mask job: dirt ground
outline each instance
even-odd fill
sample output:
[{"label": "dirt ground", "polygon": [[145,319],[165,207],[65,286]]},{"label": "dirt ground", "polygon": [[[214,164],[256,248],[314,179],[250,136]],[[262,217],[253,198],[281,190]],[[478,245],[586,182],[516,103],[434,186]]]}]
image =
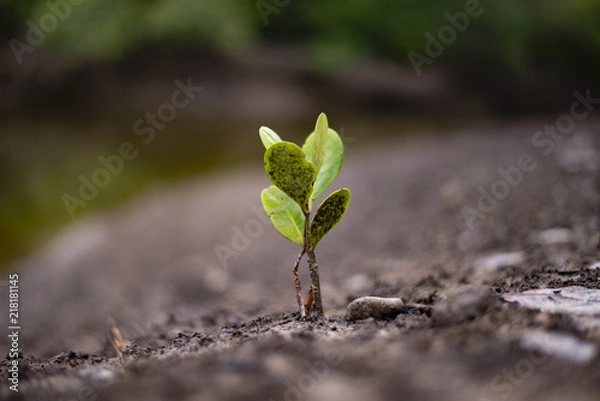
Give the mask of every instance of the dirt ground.
[{"label": "dirt ground", "polygon": [[[559,141],[547,137],[544,146],[536,147],[532,140],[547,121],[473,127],[442,136],[434,132],[414,138],[370,140],[368,131],[347,141],[346,163],[334,187],[350,187],[353,196],[346,217],[317,248],[326,318],[301,321],[296,312],[290,271],[298,251],[265,223],[258,194],[269,183],[262,170],[261,149],[257,141],[257,164],[246,169],[226,171],[148,193],[120,208],[72,224],[38,252],[10,267],[19,272],[22,326],[19,393],[8,390],[9,360],[3,360],[0,399],[17,400],[444,400],[479,401],[600,400],[600,316],[541,312],[503,301],[503,294],[541,288],[583,287],[600,290],[600,268],[593,266],[600,258],[600,124],[591,117]],[[347,302],[364,295],[399,297],[422,308],[406,308],[394,318],[345,321]],[[107,340],[107,317],[112,316],[129,345],[119,357]],[[485,203],[480,191],[502,195]],[[219,258],[215,249],[230,249],[229,258]],[[511,171],[510,183],[498,184],[504,175]],[[305,289],[309,281],[304,264],[302,279]],[[2,349],[10,348],[3,335]]]}]

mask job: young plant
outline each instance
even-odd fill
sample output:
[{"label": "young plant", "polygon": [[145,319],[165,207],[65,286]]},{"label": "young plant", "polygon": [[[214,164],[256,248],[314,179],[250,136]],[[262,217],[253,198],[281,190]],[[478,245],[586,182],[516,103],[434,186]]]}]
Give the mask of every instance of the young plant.
[{"label": "young plant", "polygon": [[[337,176],[343,163],[344,153],[342,140],[336,132],[328,127],[328,119],[322,112],[317,119],[315,129],[307,138],[302,148],[293,143],[284,141],[270,128],[262,127],[259,130],[260,137],[266,149],[264,156],[265,168],[267,174],[274,185],[263,190],[261,196],[262,204],[276,230],[286,238],[302,247],[292,271],[293,282],[300,315],[303,319],[313,309],[318,316],[324,316],[318,266],[314,250],[324,236],[340,221],[346,210],[350,199],[350,191],[345,188],[333,192],[320,204],[311,221],[311,213],[314,202],[329,186]],[[302,298],[301,287],[298,272],[300,261],[306,253],[311,279],[311,286],[305,305]]]}]

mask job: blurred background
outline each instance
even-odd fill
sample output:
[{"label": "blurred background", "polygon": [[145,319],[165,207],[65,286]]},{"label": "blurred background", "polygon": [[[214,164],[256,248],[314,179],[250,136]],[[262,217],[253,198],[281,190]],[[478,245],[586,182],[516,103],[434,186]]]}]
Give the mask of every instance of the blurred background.
[{"label": "blurred background", "polygon": [[[350,149],[381,135],[414,135],[434,129],[445,133],[484,121],[541,118],[569,108],[573,91],[598,88],[600,81],[600,0],[417,1],[413,0],[223,0],[217,1],[177,0],[0,0],[0,89],[0,267],[34,249],[60,227],[172,181],[218,169],[261,163],[262,148],[257,135],[259,125],[268,125],[286,139],[299,140],[307,134],[319,112],[324,110]],[[108,177],[99,170],[113,168]]]}]

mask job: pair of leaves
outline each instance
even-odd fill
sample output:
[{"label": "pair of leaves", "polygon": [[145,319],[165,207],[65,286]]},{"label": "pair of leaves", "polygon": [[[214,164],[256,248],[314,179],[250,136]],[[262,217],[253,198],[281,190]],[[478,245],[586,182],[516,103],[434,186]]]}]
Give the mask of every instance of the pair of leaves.
[{"label": "pair of leaves", "polygon": [[[261,198],[264,207],[272,222],[276,230],[289,240],[304,247],[305,221],[304,216],[298,205],[288,196],[276,186],[270,186],[262,191]],[[313,249],[327,233],[333,229],[341,219],[348,205],[350,198],[350,191],[344,188],[334,192],[328,197],[323,202],[319,207],[311,223],[310,238]]]},{"label": "pair of leaves", "polygon": [[[337,177],[343,162],[343,144],[337,133],[328,127],[327,117],[322,113],[318,119],[314,131],[307,139],[302,149],[290,142],[284,142],[273,130],[262,126],[259,131],[260,137],[267,151],[265,153],[265,169],[270,179],[275,185],[264,190],[261,195],[262,203],[274,226],[284,237],[297,244],[304,246],[305,218],[311,211],[313,203]],[[349,202],[350,192],[346,188],[332,193],[319,207],[310,227],[310,241],[313,248],[341,219]]]},{"label": "pair of leaves", "polygon": [[[322,112],[317,121],[314,132],[309,135],[302,148],[305,155],[306,160],[312,163],[317,169],[317,178],[313,185],[308,206],[310,210],[315,200],[329,187],[338,175],[344,160],[344,149],[342,140],[334,130],[329,128],[327,118]],[[260,137],[267,151],[265,154],[265,164],[269,164],[267,160],[272,158],[266,155],[272,146],[284,142],[274,131],[267,127],[261,127],[259,130]],[[272,160],[273,164],[282,163],[284,160],[277,161]],[[293,199],[297,201],[304,201],[304,195],[299,199]],[[290,152],[297,152],[297,150],[290,150]],[[285,142],[291,145],[295,145],[288,142]]]}]

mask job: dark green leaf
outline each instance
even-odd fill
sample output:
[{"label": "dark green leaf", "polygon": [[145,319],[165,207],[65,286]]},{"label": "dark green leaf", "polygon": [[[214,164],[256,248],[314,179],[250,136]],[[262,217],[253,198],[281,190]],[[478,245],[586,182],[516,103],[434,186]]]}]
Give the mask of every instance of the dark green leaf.
[{"label": "dark green leaf", "polygon": [[349,203],[350,197],[350,191],[345,188],[334,192],[324,200],[322,204],[319,207],[313,219],[310,227],[311,233],[310,237],[312,246],[315,247],[318,243],[330,230],[334,228],[341,219],[345,212]]},{"label": "dark green leaf", "polygon": [[303,211],[309,213],[309,200],[317,175],[317,170],[313,163],[307,161],[304,152],[295,144],[288,142],[279,142],[271,146],[266,150],[264,158],[266,172],[273,183],[286,194],[299,204]]}]

